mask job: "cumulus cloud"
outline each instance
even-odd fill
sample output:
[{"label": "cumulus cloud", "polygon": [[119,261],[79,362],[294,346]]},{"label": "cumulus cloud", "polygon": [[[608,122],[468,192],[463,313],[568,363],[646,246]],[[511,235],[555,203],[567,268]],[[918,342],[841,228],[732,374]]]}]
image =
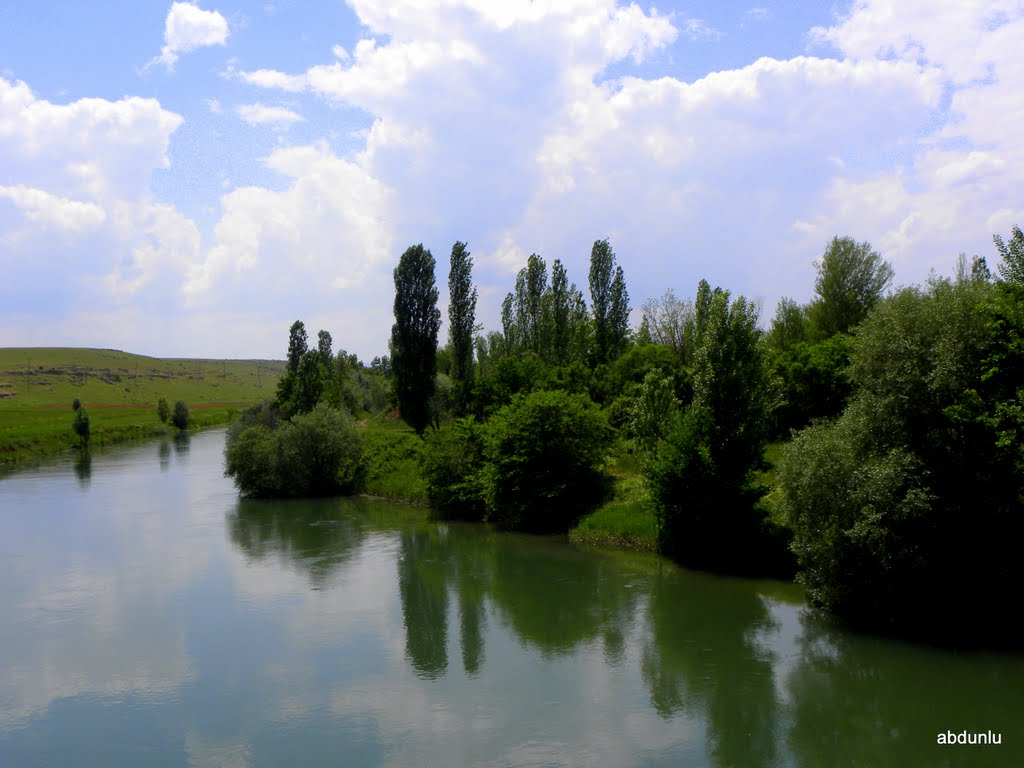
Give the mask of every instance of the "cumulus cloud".
[{"label": "cumulus cloud", "polygon": [[[169,206],[153,202],[150,188],[153,171],[167,167],[170,137],[182,122],[181,116],[163,109],[155,99],[127,98],[116,101],[91,98],[60,104],[37,98],[26,83],[0,80],[0,198],[12,204],[0,207],[0,228],[8,247],[3,250],[5,277],[0,295],[8,309],[50,308],[68,311],[78,304],[120,300],[137,295],[155,309],[168,304],[168,287],[180,282],[186,263],[199,259],[199,236],[195,224]],[[53,232],[63,235],[59,247],[54,247]]]},{"label": "cumulus cloud", "polygon": [[293,123],[306,121],[304,117],[292,110],[282,107],[267,106],[260,103],[238,106],[236,112],[242,120],[251,125],[269,125],[287,128]]},{"label": "cumulus cloud", "polygon": [[373,269],[393,259],[393,243],[383,217],[388,211],[390,191],[358,165],[335,155],[326,144],[280,148],[263,160],[265,166],[290,181],[282,192],[254,186],[237,188],[222,198],[222,215],[214,230],[214,243],[201,262],[189,270],[183,291],[193,306],[247,307],[261,296],[273,295],[282,305],[299,310],[312,297],[328,297],[341,289],[353,289],[371,276]]},{"label": "cumulus cloud", "polygon": [[97,227],[106,219],[106,213],[101,207],[93,203],[72,200],[22,185],[15,186],[0,186],[0,198],[7,198],[24,213],[29,220],[62,230],[76,232]]},{"label": "cumulus cloud", "polygon": [[173,2],[165,21],[164,44],[160,54],[150,63],[164,63],[169,70],[173,68],[181,54],[190,52],[202,47],[217,45],[226,45],[229,32],[227,21],[218,11],[207,11],[190,2]]}]

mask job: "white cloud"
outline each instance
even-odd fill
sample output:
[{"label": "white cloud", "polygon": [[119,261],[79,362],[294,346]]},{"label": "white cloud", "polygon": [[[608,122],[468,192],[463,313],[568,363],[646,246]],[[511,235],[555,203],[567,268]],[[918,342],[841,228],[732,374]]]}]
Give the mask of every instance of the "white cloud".
[{"label": "white cloud", "polygon": [[251,125],[272,125],[286,128],[297,122],[304,122],[305,118],[301,115],[284,107],[267,106],[260,103],[238,106],[236,112],[242,120]]},{"label": "white cloud", "polygon": [[685,20],[683,28],[688,38],[693,41],[702,41],[718,40],[723,36],[722,32],[706,24],[703,20],[696,18],[690,18]]},{"label": "white cloud", "polygon": [[[95,98],[59,104],[36,98],[25,83],[0,81],[0,197],[12,202],[21,216],[15,221],[0,208],[0,229],[7,243],[2,298],[12,311],[35,306],[41,311],[69,312],[79,304],[136,298],[155,311],[168,305],[188,263],[199,259],[199,235],[195,224],[169,206],[153,202],[150,187],[153,171],[169,166],[168,150],[171,134],[182,124],[182,117],[163,109],[155,99],[125,98],[114,102]],[[65,236],[58,247],[52,239],[54,229]]]},{"label": "white cloud", "polygon": [[106,218],[106,213],[101,207],[93,203],[77,201],[53,195],[41,190],[20,185],[16,186],[0,186],[0,198],[7,198],[19,208],[29,220],[62,230],[77,232],[98,227]]},{"label": "white cloud", "polygon": [[279,192],[259,187],[241,187],[222,197],[222,214],[214,233],[215,241],[201,263],[189,269],[183,290],[191,305],[207,306],[215,302],[219,308],[247,307],[260,296],[274,296],[283,312],[309,308],[310,299],[337,300],[337,292],[371,282],[375,270],[392,259],[394,246],[385,217],[390,201],[390,191],[358,165],[335,155],[325,144],[277,149],[263,161],[268,168],[291,180],[289,187]]},{"label": "white cloud", "polygon": [[226,45],[229,32],[228,24],[223,15],[216,11],[207,11],[190,2],[173,2],[165,21],[164,45],[160,54],[151,63],[162,62],[168,69],[172,69],[181,54],[190,52],[202,47],[217,45]]}]

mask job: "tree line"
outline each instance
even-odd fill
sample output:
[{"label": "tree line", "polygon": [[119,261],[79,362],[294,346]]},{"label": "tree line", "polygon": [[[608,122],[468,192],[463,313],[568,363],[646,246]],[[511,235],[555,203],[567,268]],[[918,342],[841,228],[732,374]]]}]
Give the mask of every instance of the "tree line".
[{"label": "tree line", "polygon": [[[532,253],[502,303],[501,331],[481,332],[474,319],[477,296],[467,244],[458,241],[450,251],[448,345],[436,344],[441,325],[433,255],[420,244],[406,249],[395,270],[394,318],[388,353],[365,367],[350,355],[330,356],[330,335],[321,331],[317,350],[309,349],[301,322],[291,327],[287,371],[274,402],[248,412],[234,429],[227,449],[228,471],[249,495],[300,495],[358,489],[361,458],[353,414],[393,406],[424,441],[422,468],[433,506],[453,514],[527,530],[565,530],[608,493],[607,460],[610,452],[632,453],[648,486],[662,552],[687,565],[735,573],[793,575],[807,584],[811,600],[856,623],[896,632],[949,635],[950,601],[971,631],[992,639],[1005,624],[1003,608],[1022,574],[1012,551],[1022,543],[1024,322],[1024,236],[1017,227],[1008,242],[994,238],[1000,262],[994,275],[981,258],[961,259],[953,277],[933,276],[926,285],[892,291],[893,269],[868,243],[834,237],[815,264],[814,298],[804,305],[783,298],[767,331],[761,330],[755,303],[701,280],[691,301],[670,292],[642,304],[640,328],[631,331],[625,275],[607,239],[593,243],[588,278],[589,304],[558,259],[550,265]],[[765,447],[783,442],[773,485],[765,484]],[[295,463],[318,469],[295,473]]]}]

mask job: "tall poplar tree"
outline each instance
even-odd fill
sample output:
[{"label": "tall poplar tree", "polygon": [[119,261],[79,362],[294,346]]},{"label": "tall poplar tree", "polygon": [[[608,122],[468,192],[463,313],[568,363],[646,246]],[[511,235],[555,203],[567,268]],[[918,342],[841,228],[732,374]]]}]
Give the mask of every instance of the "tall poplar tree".
[{"label": "tall poplar tree", "polygon": [[592,249],[589,276],[594,332],[592,355],[595,363],[608,362],[616,358],[624,351],[628,335],[628,294],[622,269],[615,264],[616,258],[607,239],[595,242]]},{"label": "tall poplar tree", "polygon": [[477,299],[477,290],[472,283],[472,260],[464,242],[455,242],[451,252],[449,276],[448,280],[450,296],[449,307],[449,337],[454,355],[453,377],[457,386],[456,401],[460,410],[464,412],[473,381],[473,336],[475,324],[475,311]]},{"label": "tall poplar tree", "polygon": [[396,396],[401,414],[408,424],[421,436],[431,419],[430,403],[435,390],[437,339],[441,321],[437,306],[438,292],[434,278],[435,261],[429,250],[419,244],[406,250],[394,272],[395,292],[394,310],[395,322],[392,328],[390,344]]}]

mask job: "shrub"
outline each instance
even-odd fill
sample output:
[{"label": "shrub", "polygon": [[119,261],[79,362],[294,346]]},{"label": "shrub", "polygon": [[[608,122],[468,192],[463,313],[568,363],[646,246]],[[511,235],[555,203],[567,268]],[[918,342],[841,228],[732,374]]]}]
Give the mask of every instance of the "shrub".
[{"label": "shrub", "polygon": [[81,403],[79,398],[74,398],[72,404],[72,410],[76,412],[81,408]]},{"label": "shrub", "polygon": [[296,497],[319,496],[354,491],[361,462],[361,442],[351,417],[325,404],[319,404],[309,413],[295,417],[291,422],[282,422],[275,430],[263,423],[254,422],[230,434],[226,449],[226,475],[233,477],[238,488],[244,495],[258,497]]},{"label": "shrub", "polygon": [[481,474],[484,464],[484,429],[470,417],[456,421],[451,425],[433,433],[428,437],[422,459],[422,469],[426,481],[431,506],[462,518],[479,520],[484,517],[485,508]]},{"label": "shrub", "polygon": [[175,401],[172,416],[172,422],[175,427],[182,431],[188,428],[190,417],[188,405],[182,400]]},{"label": "shrub", "polygon": [[157,406],[157,414],[160,421],[166,424],[170,416],[170,409],[166,398],[160,396]]},{"label": "shrub", "polygon": [[511,528],[535,531],[567,531],[582,513],[599,502],[607,486],[600,469],[611,435],[605,416],[588,397],[557,391],[539,391],[524,395],[516,395],[510,404],[497,412],[486,425],[484,445],[486,464],[481,477],[489,519]]},{"label": "shrub", "polygon": [[81,447],[87,447],[90,439],[91,430],[89,417],[85,408],[80,406],[75,412],[75,417],[73,423],[74,432],[79,436]]}]

